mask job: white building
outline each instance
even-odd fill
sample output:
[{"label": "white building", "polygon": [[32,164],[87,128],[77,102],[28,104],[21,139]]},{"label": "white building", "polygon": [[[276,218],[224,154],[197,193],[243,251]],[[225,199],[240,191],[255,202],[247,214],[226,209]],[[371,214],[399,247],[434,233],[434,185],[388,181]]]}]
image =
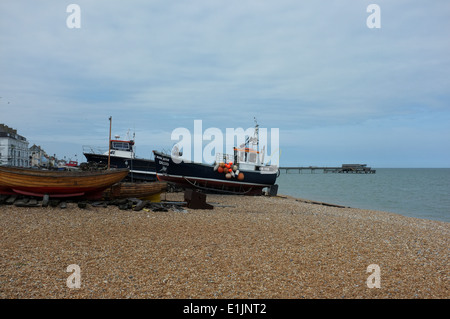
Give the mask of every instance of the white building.
[{"label": "white building", "polygon": [[6,165],[22,167],[30,167],[31,162],[30,157],[30,152],[28,148],[29,143],[26,138],[18,134],[16,130],[9,127],[3,124],[0,124],[0,165]]}]

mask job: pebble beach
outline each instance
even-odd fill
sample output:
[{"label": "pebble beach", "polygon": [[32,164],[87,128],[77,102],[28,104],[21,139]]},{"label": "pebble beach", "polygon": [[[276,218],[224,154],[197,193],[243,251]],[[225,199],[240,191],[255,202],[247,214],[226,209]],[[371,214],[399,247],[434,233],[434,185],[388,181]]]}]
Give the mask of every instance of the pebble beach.
[{"label": "pebble beach", "polygon": [[[117,206],[80,208],[74,203],[68,203],[67,208],[51,207],[17,207],[13,205],[0,205],[0,299],[101,299],[105,298],[160,299],[245,299],[249,298],[266,299],[449,299],[449,267],[450,223],[413,218],[391,213],[334,206],[286,196],[230,196],[209,194],[206,201],[215,207],[210,210],[197,210],[191,209],[162,211],[140,210],[120,210]],[[69,265],[78,265],[80,270],[80,288],[69,288],[68,279],[73,271],[67,269]],[[183,193],[169,193],[160,195],[162,200],[183,202]]]}]

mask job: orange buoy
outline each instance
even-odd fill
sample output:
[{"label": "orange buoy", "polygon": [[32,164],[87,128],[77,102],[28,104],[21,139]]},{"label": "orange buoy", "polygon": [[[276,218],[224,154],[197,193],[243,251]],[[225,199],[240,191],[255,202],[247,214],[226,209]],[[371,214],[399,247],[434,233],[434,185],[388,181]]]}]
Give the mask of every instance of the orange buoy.
[{"label": "orange buoy", "polygon": [[224,170],[223,167],[219,166],[217,170],[219,173],[223,173]]},{"label": "orange buoy", "polygon": [[238,178],[238,180],[243,180],[244,178],[244,174],[243,173],[239,173]]}]

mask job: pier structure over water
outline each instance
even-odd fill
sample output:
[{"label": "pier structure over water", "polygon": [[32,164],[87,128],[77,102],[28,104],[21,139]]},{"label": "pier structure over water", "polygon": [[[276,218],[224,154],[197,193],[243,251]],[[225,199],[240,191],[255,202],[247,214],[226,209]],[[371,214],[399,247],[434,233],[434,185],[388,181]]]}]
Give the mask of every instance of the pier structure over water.
[{"label": "pier structure over water", "polygon": [[308,173],[312,174],[317,173],[342,173],[349,174],[347,173],[354,174],[375,174],[377,170],[370,168],[372,167],[367,167],[367,164],[342,164],[342,167],[321,167],[317,166],[297,167],[279,167],[280,172],[288,174],[293,173]]}]

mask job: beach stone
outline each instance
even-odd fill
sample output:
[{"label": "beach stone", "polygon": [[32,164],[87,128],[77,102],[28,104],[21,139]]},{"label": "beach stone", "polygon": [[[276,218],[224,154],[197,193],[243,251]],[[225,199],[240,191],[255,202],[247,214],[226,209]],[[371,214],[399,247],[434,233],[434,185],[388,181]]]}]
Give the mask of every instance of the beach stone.
[{"label": "beach stone", "polygon": [[87,207],[87,202],[83,201],[79,201],[77,204],[78,207],[84,209]]},{"label": "beach stone", "polygon": [[57,207],[59,205],[60,201],[61,200],[56,199],[52,199],[49,201],[49,205],[52,207]]},{"label": "beach stone", "polygon": [[18,207],[27,207],[28,205],[28,199],[26,198],[20,198],[22,199],[18,199],[14,201],[14,205]]},{"label": "beach stone", "polygon": [[18,196],[16,195],[12,195],[10,196],[5,200],[5,204],[7,205],[11,205],[14,204],[14,203],[16,200]]},{"label": "beach stone", "polygon": [[6,195],[2,194],[0,196],[0,205],[5,203],[6,200],[9,196],[10,195]]}]

